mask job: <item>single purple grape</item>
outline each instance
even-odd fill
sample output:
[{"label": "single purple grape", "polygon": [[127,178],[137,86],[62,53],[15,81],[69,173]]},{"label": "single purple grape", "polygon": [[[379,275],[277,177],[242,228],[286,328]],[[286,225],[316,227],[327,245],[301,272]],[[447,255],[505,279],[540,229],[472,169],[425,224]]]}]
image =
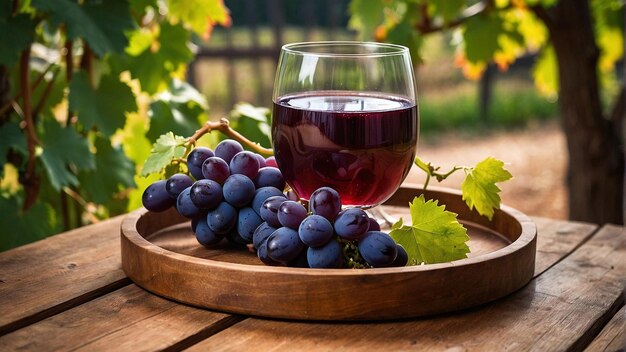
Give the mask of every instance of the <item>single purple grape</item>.
[{"label": "single purple grape", "polygon": [[259,163],[259,168],[262,168],[267,166],[266,161],[266,159],[261,155],[257,153],[255,153],[255,155]]},{"label": "single purple grape", "polygon": [[178,197],[181,192],[188,187],[190,187],[194,182],[191,177],[185,174],[178,173],[171,176],[166,182],[166,190],[170,195],[174,199]]},{"label": "single purple grape", "polygon": [[278,219],[282,226],[288,227],[292,229],[297,230],[302,222],[307,216],[307,211],[305,207],[301,204],[297,202],[293,201],[285,201],[280,205],[278,213]]},{"label": "single purple grape", "polygon": [[312,192],[309,202],[310,211],[314,214],[320,215],[332,222],[334,221],[341,209],[341,201],[338,192],[329,187],[322,187]]},{"label": "single purple grape", "polygon": [[211,149],[204,147],[196,147],[191,151],[187,157],[187,166],[190,173],[196,180],[203,179],[202,166],[205,160],[210,157],[214,157],[214,153]]},{"label": "single purple grape", "polygon": [[238,141],[230,139],[227,139],[222,141],[216,146],[215,151],[215,156],[220,158],[224,160],[228,164],[236,154],[244,150],[242,145]]},{"label": "single purple grape", "polygon": [[274,156],[271,156],[265,159],[266,163],[266,166],[270,167],[274,167],[278,168],[278,166]]},{"label": "single purple grape", "polygon": [[208,157],[204,162],[202,166],[202,171],[204,178],[212,180],[222,185],[230,175],[230,169],[227,163],[222,159],[218,157]]},{"label": "single purple grape", "polygon": [[255,179],[255,185],[259,188],[269,186],[282,190],[284,189],[286,184],[281,172],[277,168],[273,167],[264,167],[259,169]]},{"label": "single purple grape", "polygon": [[229,165],[230,169],[231,175],[237,174],[241,174],[246,176],[252,180],[255,179],[259,171],[259,163],[254,153],[247,151],[243,151],[236,154],[231,160]]},{"label": "single purple grape", "polygon": [[147,187],[144,191],[142,195],[142,203],[145,208],[150,211],[155,212],[161,212],[166,210],[173,206],[176,202],[176,199],[172,198],[170,194],[166,190],[166,180],[160,180],[153,183]]}]

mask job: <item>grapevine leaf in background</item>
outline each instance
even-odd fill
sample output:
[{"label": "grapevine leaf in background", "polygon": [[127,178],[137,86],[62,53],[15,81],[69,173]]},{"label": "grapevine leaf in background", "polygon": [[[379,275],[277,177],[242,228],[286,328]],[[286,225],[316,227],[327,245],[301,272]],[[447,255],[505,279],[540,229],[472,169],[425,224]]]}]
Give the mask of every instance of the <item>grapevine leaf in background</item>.
[{"label": "grapevine leaf in background", "polygon": [[487,62],[492,58],[494,54],[500,47],[498,39],[503,30],[503,20],[496,14],[491,15],[482,15],[468,19],[465,24],[463,34],[463,38],[466,43],[471,43],[474,45],[465,45],[465,55],[468,61],[472,63]]},{"label": "grapevine leaf in background", "polygon": [[100,137],[96,137],[94,144],[96,150],[95,159],[96,169],[84,172],[79,175],[80,183],[90,199],[99,204],[104,204],[111,200],[117,193],[123,189],[136,186],[133,177],[135,173],[135,165],[124,154],[120,148],[114,148],[107,139]]},{"label": "grapevine leaf in background", "polygon": [[131,13],[137,17],[138,18],[143,18],[145,15],[148,8],[158,8],[157,0],[130,0],[129,3],[131,11]]},{"label": "grapevine leaf in background", "polygon": [[130,87],[113,75],[106,75],[102,76],[98,87],[94,89],[89,82],[87,75],[83,72],[80,72],[75,75],[70,84],[70,92],[69,99],[70,109],[78,114],[79,121],[84,125],[86,129],[90,129],[95,125],[105,136],[111,136],[119,128],[123,128],[125,121],[125,113],[137,110],[136,101]]},{"label": "grapevine leaf in background", "polygon": [[[222,0],[168,0],[168,6],[171,17],[176,21],[181,20],[186,23],[196,34],[206,40],[209,37],[214,25],[219,24],[227,27],[231,24],[231,19],[225,6]],[[207,17],[205,14],[211,14]]]},{"label": "grapevine leaf in background", "polygon": [[68,39],[84,38],[96,54],[101,57],[110,52],[121,53],[129,42],[124,32],[132,30],[136,26],[130,14],[128,3],[123,0],[93,1],[87,1],[80,3],[68,0],[58,0],[54,1],[44,0],[32,0],[32,6],[50,14],[53,27],[64,23],[67,29],[67,35]]},{"label": "grapevine leaf in background", "polygon": [[248,138],[260,144],[266,146],[271,145],[271,130],[270,121],[271,117],[269,109],[264,107],[256,107],[248,103],[238,103],[229,114],[230,121],[235,121],[232,127]]},{"label": "grapevine leaf in background", "polygon": [[172,81],[172,74],[178,70],[181,65],[185,65],[193,58],[193,54],[187,44],[191,37],[189,32],[180,24],[172,25],[166,22],[160,25],[158,36],[154,36],[154,42],[151,46],[146,46],[144,50],[136,55],[132,55],[125,58],[124,66],[129,68],[132,77],[139,80],[143,91],[152,94],[156,93]]},{"label": "grapevine leaf in background", "polygon": [[161,135],[153,146],[150,154],[143,167],[141,174],[143,176],[147,176],[151,174],[160,172],[176,158],[182,158],[185,154],[186,149],[185,144],[187,139],[183,137],[175,135],[171,132]]},{"label": "grapevine leaf in background", "polygon": [[470,209],[476,209],[480,214],[485,216],[491,220],[494,213],[494,209],[499,208],[501,199],[499,195],[500,189],[496,185],[496,183],[505,181],[511,179],[512,175],[504,167],[504,162],[491,157],[489,157],[480,162],[473,168],[466,168],[466,177],[461,186],[462,193],[462,197]]},{"label": "grapevine leaf in background", "polygon": [[0,241],[0,252],[17,246],[45,238],[48,234],[57,230],[57,220],[54,214],[53,208],[48,204],[41,202],[35,203],[31,208],[24,212],[16,197],[8,198],[0,197],[0,224],[0,228],[12,230],[3,232],[3,241]]},{"label": "grapevine leaf in background", "polygon": [[150,127],[146,136],[153,141],[161,135],[169,131],[177,135],[191,136],[200,126],[199,118],[208,108],[205,98],[194,88],[190,85],[174,78],[168,90],[158,95],[156,100],[150,104],[148,115],[150,116]]},{"label": "grapevine leaf in background", "polygon": [[363,40],[371,40],[374,38],[375,28],[383,22],[385,10],[385,1],[379,0],[352,0],[350,4],[349,10],[351,17],[348,25],[350,28],[358,30],[359,34]]},{"label": "grapevine leaf in background", "polygon": [[[26,140],[19,127],[17,123],[13,123],[9,122],[4,124],[0,127],[0,165],[4,165],[6,161],[6,157],[8,150],[13,149],[18,151],[22,154],[26,156],[27,152]],[[3,171],[0,167],[0,177]]]},{"label": "grapevine leaf in background", "polygon": [[28,47],[32,42],[34,38],[36,22],[27,14],[22,14],[12,17],[10,11],[5,14],[4,7],[11,6],[11,2],[5,1],[1,6],[3,7],[0,15],[0,64],[5,65],[9,67],[16,63],[22,50]]},{"label": "grapevine leaf in background", "polygon": [[435,15],[440,15],[444,22],[448,22],[453,20],[460,16],[460,12],[465,6],[466,0],[432,0],[432,8]]},{"label": "grapevine leaf in background", "polygon": [[534,79],[535,85],[539,92],[546,96],[556,97],[559,86],[558,68],[555,53],[553,48],[551,45],[544,48],[541,52],[533,68],[532,74]]},{"label": "grapevine leaf in background", "polygon": [[420,53],[420,49],[423,43],[423,36],[420,35],[413,30],[415,23],[415,15],[419,11],[415,10],[417,6],[412,4],[407,4],[408,9],[404,14],[400,22],[393,26],[388,32],[385,40],[389,42],[406,46],[409,50],[411,56],[415,63],[420,63],[424,61]]},{"label": "grapevine leaf in background", "polygon": [[404,225],[402,219],[393,225],[390,234],[395,242],[403,246],[409,256],[408,265],[430,264],[446,262],[466,258],[469,248],[466,243],[469,239],[467,231],[457,220],[457,214],[446,210],[444,205],[439,206],[437,200],[425,200],[424,195],[419,195],[409,205],[412,221],[412,225]]},{"label": "grapevine leaf in background", "polygon": [[78,185],[78,179],[72,171],[91,170],[95,168],[95,164],[94,157],[89,148],[87,140],[71,128],[64,128],[55,119],[49,118],[44,121],[43,127],[45,132],[41,136],[43,151],[41,155],[41,159],[44,165],[52,186],[57,190],[61,190],[63,186],[74,185]]}]

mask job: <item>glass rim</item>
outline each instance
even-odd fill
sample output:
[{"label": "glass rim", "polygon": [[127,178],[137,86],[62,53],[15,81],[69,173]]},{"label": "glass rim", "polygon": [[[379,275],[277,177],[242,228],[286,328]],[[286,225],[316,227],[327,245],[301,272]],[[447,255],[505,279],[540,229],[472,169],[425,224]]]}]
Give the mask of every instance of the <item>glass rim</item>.
[{"label": "glass rim", "polygon": [[[307,42],[297,42],[285,44],[281,47],[281,53],[285,53],[304,56],[333,57],[344,57],[348,58],[353,57],[378,57],[404,55],[409,54],[409,49],[403,45],[375,42],[347,41],[311,41]],[[335,52],[320,52],[303,50],[309,48],[334,47],[338,47],[340,46],[346,47],[371,48],[382,48],[390,50],[389,51],[355,52],[341,53]]]}]

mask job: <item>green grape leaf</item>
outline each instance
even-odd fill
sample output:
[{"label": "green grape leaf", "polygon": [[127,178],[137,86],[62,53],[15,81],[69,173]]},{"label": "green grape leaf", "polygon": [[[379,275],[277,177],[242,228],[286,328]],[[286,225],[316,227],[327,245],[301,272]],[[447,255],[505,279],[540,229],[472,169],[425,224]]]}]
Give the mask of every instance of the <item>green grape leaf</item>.
[{"label": "green grape leaf", "polygon": [[[0,126],[0,165],[5,164],[7,152],[11,149],[18,151],[22,154],[27,155],[27,148],[25,136],[17,123],[8,122]],[[2,176],[3,169],[0,167],[0,176]]]},{"label": "green grape leaf", "polygon": [[146,135],[149,140],[154,140],[167,131],[171,131],[178,135],[191,135],[201,126],[198,122],[198,117],[204,110],[197,105],[187,104],[178,104],[162,100],[158,100],[151,103],[149,107],[150,125],[150,129]]},{"label": "green grape leaf", "polygon": [[78,134],[73,128],[64,128],[55,120],[49,118],[43,121],[43,128],[44,132],[39,136],[42,143],[43,150],[41,158],[53,188],[58,191],[63,187],[69,185],[78,185],[78,180],[74,173],[83,170],[91,170],[95,168],[95,164],[94,157],[89,148],[87,139]]},{"label": "green grape leaf", "polygon": [[152,94],[156,93],[171,82],[171,73],[177,71],[181,65],[185,65],[193,58],[193,54],[188,46],[190,38],[190,34],[181,24],[173,25],[166,22],[161,24],[158,37],[154,39],[158,41],[157,49],[153,52],[153,45],[149,46],[137,56],[129,56],[123,59],[128,60],[124,64],[128,67],[133,78],[138,79],[141,85],[143,91]]},{"label": "green grape leaf", "polygon": [[5,198],[0,196],[0,228],[9,230],[3,232],[2,240],[0,242],[0,252],[15,247],[42,239],[57,232],[57,218],[53,208],[48,204],[41,202],[36,202],[31,208],[24,212],[21,209],[22,207],[19,201],[18,197]]},{"label": "green grape leaf", "polygon": [[129,34],[129,44],[125,50],[126,53],[132,56],[136,56],[139,55],[150,47],[154,41],[155,37],[155,33],[147,28],[139,28]]},{"label": "green grape leaf", "polygon": [[137,111],[137,107],[134,94],[129,86],[122,82],[115,75],[105,75],[101,77],[99,85],[96,89],[92,88],[85,72],[78,72],[73,78],[70,84],[70,91],[69,98],[70,110],[76,113],[80,122],[84,125],[86,129],[91,129],[94,125],[103,133],[107,136],[111,136],[119,128],[123,128],[125,121],[125,112]]},{"label": "green grape leaf", "polygon": [[229,25],[231,20],[227,9],[222,0],[168,0],[169,15],[176,21],[182,21],[187,25],[197,34],[202,37],[206,37],[211,30],[214,24]]},{"label": "green grape leaf", "polygon": [[499,208],[501,199],[499,195],[500,189],[495,183],[506,181],[512,178],[510,172],[505,169],[503,162],[492,157],[489,157],[480,162],[473,168],[466,169],[466,177],[461,186],[462,194],[462,198],[466,203],[470,209],[476,208],[479,214],[485,216],[491,220],[494,213],[494,209]]},{"label": "green grape leaf", "polygon": [[151,103],[149,107],[150,127],[146,136],[153,141],[165,132],[170,131],[177,135],[182,135],[187,136],[191,135],[200,127],[199,120],[199,116],[204,113],[208,106],[204,97],[194,88],[185,82],[174,79],[168,90],[158,95],[156,100]]},{"label": "green grape leaf", "polygon": [[552,46],[548,46],[543,49],[533,67],[532,74],[536,87],[541,94],[550,97],[557,97],[559,87],[558,66],[555,53]]},{"label": "green grape leaf", "polygon": [[362,40],[372,40],[374,37],[375,29],[383,22],[384,18],[385,0],[352,0],[349,7],[349,12],[351,16],[348,25],[351,29],[357,30]]},{"label": "green grape leaf", "polygon": [[548,31],[544,23],[531,11],[514,11],[515,18],[518,19],[517,25],[517,29],[524,39],[522,40],[531,51],[536,51],[544,45],[548,39]]},{"label": "green grape leaf", "polygon": [[558,0],[525,0],[527,6],[533,6],[540,5],[547,8],[553,6],[557,3]]},{"label": "green grape leaf", "polygon": [[158,11],[158,9],[157,0],[130,0],[130,7],[131,13],[133,13],[134,14],[136,18],[142,18],[145,16],[146,12],[146,8],[152,8]]},{"label": "green grape leaf", "polygon": [[419,195],[409,205],[412,221],[412,225],[404,225],[402,219],[392,226],[390,235],[396,243],[402,245],[407,252],[409,258],[408,265],[430,264],[446,262],[466,258],[470,250],[466,243],[469,239],[466,228],[457,221],[457,214],[446,210],[444,205],[439,206],[437,200],[425,200],[424,195]]},{"label": "green grape leaf", "polygon": [[600,55],[598,63],[599,67],[602,72],[613,72],[616,62],[624,56],[624,45],[623,30],[620,28],[602,28],[598,31],[597,40],[600,51]]},{"label": "green grape leaf", "polygon": [[13,66],[18,60],[22,50],[28,47],[33,42],[35,35],[35,28],[38,23],[27,14],[20,14],[12,17],[10,13],[5,16],[0,17],[0,65]]},{"label": "green grape leaf", "polygon": [[445,21],[443,22],[449,22],[456,19],[460,17],[461,11],[466,5],[466,0],[433,0],[429,2],[431,3],[434,15],[439,16]]},{"label": "green grape leaf", "polygon": [[232,127],[249,139],[256,142],[265,147],[271,146],[271,118],[270,109],[263,107],[256,107],[248,103],[238,103],[229,114],[229,120],[232,121]]},{"label": "green grape leaf", "polygon": [[127,156],[137,165],[142,165],[150,154],[151,144],[145,136],[147,129],[146,119],[143,115],[136,113],[129,113],[127,119],[126,124],[121,133],[122,146],[125,154]]},{"label": "green grape leaf", "polygon": [[412,59],[414,64],[423,62],[423,58],[420,54],[420,49],[423,43],[423,37],[414,30],[414,24],[415,18],[413,17],[417,12],[416,8],[411,7],[406,12],[400,22],[388,31],[385,41],[406,46],[409,50]]},{"label": "green grape leaf", "polygon": [[[32,96],[31,100],[34,106],[38,106],[46,93],[47,95],[42,104],[41,102],[40,112],[48,112],[64,100],[66,84],[64,77],[65,77],[65,72],[63,68],[55,64],[52,64],[53,66],[49,73],[44,76],[44,80],[32,92]],[[39,68],[35,65],[31,65],[31,80],[33,81],[42,74],[45,68],[41,67]]]},{"label": "green grape leaf", "polygon": [[481,15],[469,18],[465,23],[463,34],[463,39],[465,43],[465,52],[467,60],[473,63],[483,62],[487,62],[492,58],[494,54],[500,47],[498,38],[503,31],[503,20],[499,16],[495,15]]},{"label": "green grape leaf", "polygon": [[96,150],[95,159],[95,169],[79,174],[80,183],[88,198],[98,204],[104,204],[109,202],[120,191],[126,188],[135,186],[134,178],[135,170],[135,166],[133,162],[128,159],[120,148],[114,148],[107,139],[99,136],[95,140],[94,145]]},{"label": "green grape leaf", "polygon": [[66,32],[69,39],[83,38],[97,55],[102,57],[109,52],[122,53],[129,41],[124,33],[135,28],[135,23],[131,16],[128,2],[124,0],[114,0],[100,1],[88,0],[81,3],[69,0],[32,0],[32,6],[42,11],[50,14],[52,25],[56,27],[63,23],[67,28]]},{"label": "green grape leaf", "polygon": [[154,173],[159,173],[176,158],[180,158],[184,156],[186,151],[185,143],[187,138],[175,135],[171,132],[169,132],[160,136],[152,147],[151,152],[143,167],[141,174],[143,176],[147,176]]}]

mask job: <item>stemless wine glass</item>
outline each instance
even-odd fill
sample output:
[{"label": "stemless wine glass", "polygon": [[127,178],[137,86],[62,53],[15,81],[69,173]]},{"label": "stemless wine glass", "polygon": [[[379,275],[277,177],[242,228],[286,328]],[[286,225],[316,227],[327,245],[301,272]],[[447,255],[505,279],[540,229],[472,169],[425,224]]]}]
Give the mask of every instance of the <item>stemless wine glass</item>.
[{"label": "stemless wine glass", "polygon": [[310,42],[287,44],[282,47],[276,75],[273,97],[272,139],[276,161],[286,181],[301,199],[308,200],[312,192],[323,186],[333,187],[340,195],[343,205],[367,208],[378,205],[388,199],[398,188],[407,175],[415,156],[419,130],[419,120],[413,71],[408,48],[399,45],[361,42]]}]

